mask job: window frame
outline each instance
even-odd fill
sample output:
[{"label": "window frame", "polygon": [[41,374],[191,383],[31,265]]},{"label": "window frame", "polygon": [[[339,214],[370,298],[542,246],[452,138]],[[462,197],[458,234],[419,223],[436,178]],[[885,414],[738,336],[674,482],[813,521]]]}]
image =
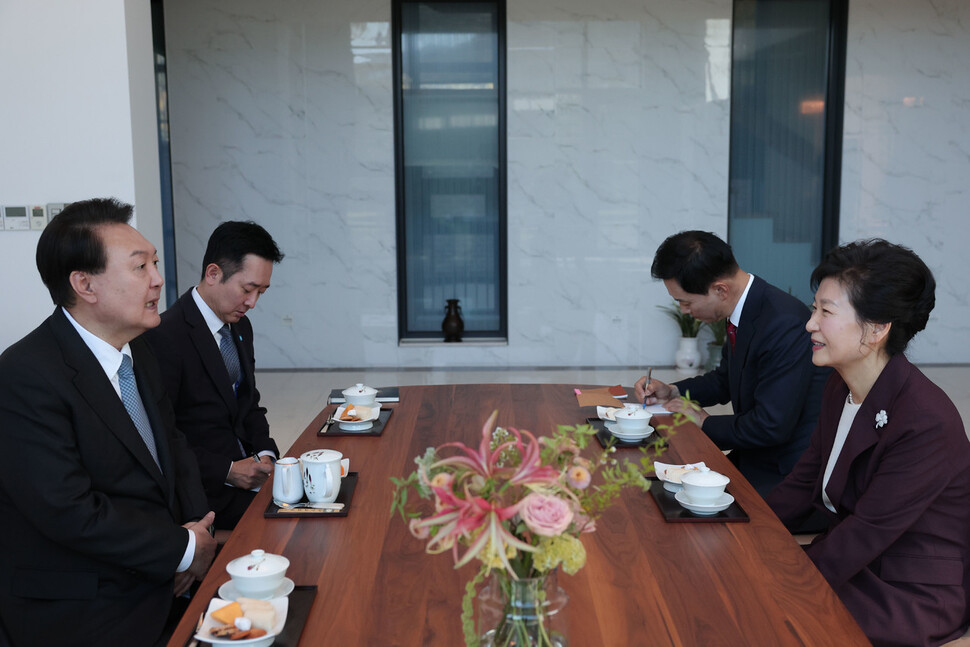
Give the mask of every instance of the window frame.
[{"label": "window frame", "polygon": [[[497,133],[498,143],[498,229],[497,233],[498,255],[498,284],[499,329],[486,331],[464,331],[463,339],[496,340],[508,340],[507,206],[507,137],[506,0],[392,0],[392,20],[393,104],[395,179],[395,216],[397,257],[398,341],[426,341],[443,340],[441,329],[433,331],[408,330],[407,258],[404,129],[402,67],[402,9],[405,4],[490,4],[496,7],[498,87],[496,92],[498,117]],[[442,303],[442,319],[444,319],[444,303]]]}]

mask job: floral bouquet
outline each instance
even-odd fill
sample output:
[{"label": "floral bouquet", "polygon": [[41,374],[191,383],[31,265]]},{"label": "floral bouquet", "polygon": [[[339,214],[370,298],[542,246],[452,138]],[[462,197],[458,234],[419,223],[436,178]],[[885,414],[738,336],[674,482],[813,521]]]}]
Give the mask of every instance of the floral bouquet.
[{"label": "floral bouquet", "polygon": [[[491,572],[497,576],[492,592],[504,601],[506,611],[500,615],[499,625],[484,637],[491,645],[561,645],[546,627],[546,615],[555,611],[546,597],[544,580],[560,566],[567,574],[575,574],[586,562],[586,553],[579,535],[596,530],[595,521],[626,487],[649,488],[645,475],[652,471],[653,460],[663,451],[663,439],[642,450],[638,461],[617,462],[613,446],[584,455],[596,430],[591,426],[559,426],[552,436],[537,439],[527,431],[496,427],[497,410],[483,426],[479,448],[473,449],[460,442],[447,443],[416,458],[417,469],[404,479],[391,478],[396,488],[391,512],[400,512],[414,536],[427,541],[427,553],[451,552],[457,569],[477,559],[480,570],[467,585],[462,607],[462,622],[467,646],[479,645],[481,638],[474,625],[472,604],[479,586]],[[409,492],[413,492],[432,504],[410,508]]]}]

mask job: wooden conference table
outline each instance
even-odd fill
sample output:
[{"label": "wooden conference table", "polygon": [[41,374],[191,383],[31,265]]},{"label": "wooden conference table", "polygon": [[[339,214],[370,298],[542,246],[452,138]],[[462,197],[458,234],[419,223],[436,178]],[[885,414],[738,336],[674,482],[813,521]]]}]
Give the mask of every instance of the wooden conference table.
[{"label": "wooden conference table", "polygon": [[[229,561],[258,548],[290,558],[287,576],[297,584],[318,586],[299,644],[350,647],[398,646],[454,646],[463,644],[459,614],[464,587],[477,568],[477,564],[455,571],[450,554],[427,555],[422,541],[412,537],[402,519],[389,516],[392,487],[389,476],[403,476],[414,469],[413,457],[450,439],[477,445],[483,423],[494,408],[499,410],[498,424],[548,436],[556,424],[579,424],[596,411],[579,407],[571,385],[486,384],[402,387],[393,411],[381,437],[317,437],[317,432],[336,406],[327,406],[310,424],[289,451],[293,457],[313,448],[333,448],[348,456],[359,478],[347,517],[287,519],[263,517],[271,498],[271,486],[264,487],[222,550],[169,643],[173,647],[186,645],[198,618],[219,586],[230,579],[224,569]],[[629,490],[598,520],[598,531],[582,536],[589,556],[586,566],[575,576],[560,574],[559,583],[571,597],[565,610],[571,646],[699,646],[868,645],[867,639],[824,579],[755,491],[697,427],[688,422],[672,434],[664,463],[703,462],[732,479],[728,489],[751,518],[747,523],[667,523],[651,495]],[[617,456],[638,456],[637,449],[622,449]]]}]

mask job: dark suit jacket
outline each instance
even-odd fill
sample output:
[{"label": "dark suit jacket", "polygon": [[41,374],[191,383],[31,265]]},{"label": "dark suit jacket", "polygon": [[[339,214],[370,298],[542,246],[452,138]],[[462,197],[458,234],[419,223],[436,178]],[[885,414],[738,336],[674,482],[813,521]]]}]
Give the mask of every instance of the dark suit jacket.
[{"label": "dark suit jacket", "polygon": [[[837,513],[823,507],[821,491],[823,474],[831,452],[848,390],[840,376],[834,373],[827,384],[817,431],[812,435],[811,444],[791,474],[766,500],[775,512],[791,528],[814,509],[825,510],[830,528],[807,549],[809,555],[875,645],[937,645],[962,634],[970,620],[965,593],[970,585],[970,446],[959,413],[946,395],[901,354],[891,359],[857,412],[826,489]],[[887,422],[878,428],[876,418],[884,410]]]},{"label": "dark suit jacket", "polygon": [[161,632],[173,596],[173,577],[188,544],[188,533],[180,524],[202,517],[208,510],[193,455],[178,430],[150,349],[137,339],[130,343],[137,383],[155,435],[162,475],[99,363],[59,307],[50,318],[0,356],[0,443],[10,458],[0,472],[0,621],[15,645],[151,644]]},{"label": "dark suit jacket", "polygon": [[702,406],[731,402],[735,414],[710,416],[704,421],[703,430],[720,449],[732,449],[731,457],[747,480],[764,496],[788,474],[806,447],[817,419],[822,390],[829,370],[812,365],[810,336],[804,327],[810,315],[808,308],[794,297],[755,277],[744,304],[734,351],[727,341],[722,349],[722,360],[718,368],[704,375],[676,382],[681,394],[687,393]]},{"label": "dark suit jacket", "polygon": [[[197,457],[204,486],[212,508],[217,514],[227,506],[236,489],[224,484],[232,462],[254,452],[271,451],[279,455],[277,446],[270,437],[265,408],[260,406],[254,378],[255,368],[252,325],[246,317],[230,326],[235,340],[244,377],[235,396],[221,353],[189,290],[162,315],[162,324],[144,335],[158,356],[164,382],[175,409],[178,428],[185,434]],[[240,451],[239,441],[245,453]]]}]

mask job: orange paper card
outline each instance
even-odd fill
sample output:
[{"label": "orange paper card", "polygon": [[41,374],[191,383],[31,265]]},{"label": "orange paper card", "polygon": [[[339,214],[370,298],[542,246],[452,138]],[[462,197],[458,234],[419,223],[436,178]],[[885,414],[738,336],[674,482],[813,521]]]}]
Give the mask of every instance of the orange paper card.
[{"label": "orange paper card", "polygon": [[580,407],[591,406],[604,406],[621,408],[624,405],[618,400],[614,396],[611,392],[613,387],[603,387],[601,388],[582,390],[576,390],[578,402]]}]

